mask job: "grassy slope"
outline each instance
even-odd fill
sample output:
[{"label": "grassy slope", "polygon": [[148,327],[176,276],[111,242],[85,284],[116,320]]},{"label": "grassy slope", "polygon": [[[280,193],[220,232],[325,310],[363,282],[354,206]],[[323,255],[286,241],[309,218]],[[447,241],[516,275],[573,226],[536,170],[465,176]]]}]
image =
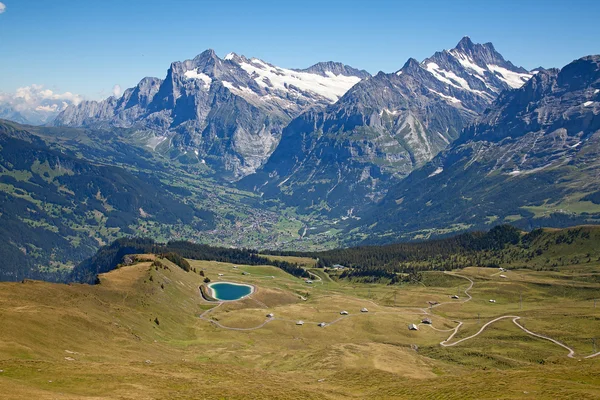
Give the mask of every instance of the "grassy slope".
[{"label": "grassy slope", "polygon": [[[449,335],[423,326],[417,333],[406,330],[407,323],[418,323],[429,300],[443,301],[467,288],[467,280],[434,272],[426,274],[425,285],[395,287],[326,281],[309,285],[273,267],[234,266],[224,263],[192,261],[192,266],[212,279],[251,283],[259,288],[254,296],[243,301],[225,304],[206,315],[229,327],[250,328],[264,322],[266,312],[275,312],[276,320],[255,331],[224,331],[197,316],[213,306],[202,301],[197,290],[203,279],[199,274],[187,273],[163,260],[171,270],[151,269],[149,261],[102,275],[100,286],[61,285],[38,282],[0,284],[0,370],[0,391],[8,398],[129,398],[233,398],[262,397],[283,398],[412,397],[453,399],[476,398],[521,398],[526,391],[534,398],[594,398],[600,394],[600,359],[574,361],[565,357],[566,351],[552,343],[527,336],[508,320],[493,325],[480,336],[453,348],[442,348],[438,343]],[[459,319],[465,323],[456,338],[473,335],[483,322],[504,314],[521,315],[526,328],[558,338],[584,356],[592,352],[591,337],[600,337],[600,305],[595,310],[591,299],[600,293],[600,284],[583,280],[566,280],[556,276],[577,267],[566,267],[557,272],[515,270],[505,273],[509,278],[500,278],[496,269],[468,268],[459,273],[475,280],[472,302],[439,306],[432,318],[437,329],[451,329]],[[342,308],[352,315],[324,329],[316,327],[316,322],[336,320]],[[600,273],[598,262],[585,266],[585,273]],[[307,323],[300,328],[293,323],[300,318]],[[368,315],[357,312],[361,307],[369,307]],[[518,305],[521,292],[523,296],[523,309]],[[488,303],[489,298],[496,298],[497,304]]]}]

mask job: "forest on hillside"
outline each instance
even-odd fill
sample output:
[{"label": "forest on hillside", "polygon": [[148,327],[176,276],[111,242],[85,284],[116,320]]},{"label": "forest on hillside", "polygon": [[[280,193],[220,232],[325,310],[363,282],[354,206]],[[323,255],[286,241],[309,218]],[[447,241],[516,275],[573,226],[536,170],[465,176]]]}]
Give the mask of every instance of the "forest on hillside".
[{"label": "forest on hillside", "polygon": [[270,265],[278,267],[294,276],[303,277],[308,277],[307,272],[296,264],[283,261],[271,260],[259,254],[256,250],[218,247],[194,243],[186,241],[174,241],[164,244],[158,243],[151,239],[143,238],[123,238],[115,241],[111,244],[100,248],[94,256],[85,260],[74,268],[65,281],[67,282],[96,283],[98,274],[109,272],[119,266],[124,256],[132,254],[144,254],[148,253],[162,255],[189,272],[189,265],[183,258],[198,260],[205,260],[247,265]]}]

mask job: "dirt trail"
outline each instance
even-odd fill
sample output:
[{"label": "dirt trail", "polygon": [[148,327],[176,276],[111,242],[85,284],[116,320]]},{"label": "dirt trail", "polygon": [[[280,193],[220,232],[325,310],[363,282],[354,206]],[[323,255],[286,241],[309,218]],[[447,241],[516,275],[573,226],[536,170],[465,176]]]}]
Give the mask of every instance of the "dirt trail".
[{"label": "dirt trail", "polygon": [[[448,347],[454,346],[477,337],[484,332],[486,328],[498,321],[510,318],[516,326],[529,335],[542,339],[547,340],[568,350],[567,357],[575,358],[575,351],[566,345],[558,341],[547,336],[530,331],[517,322],[522,317],[513,315],[504,315],[496,318],[484,324],[478,332],[465,338],[449,343],[459,331],[464,323],[461,321],[455,321],[458,325],[454,328],[444,330],[436,328],[431,324],[420,324],[417,326],[427,325],[434,330],[440,332],[452,332],[449,337],[440,343],[441,346]],[[229,327],[209,318],[208,315],[213,311],[219,308],[224,302],[219,302],[216,307],[207,310],[198,317],[223,329],[238,331],[250,331],[259,329],[273,321],[282,321],[296,324],[297,320],[278,318],[268,318],[257,326],[248,328],[243,328]],[[367,313],[358,313],[341,316],[329,322],[325,322],[325,326],[333,325],[350,317],[362,315],[390,314],[409,315],[427,315],[431,313],[426,309],[416,307],[411,309],[417,312],[399,311],[374,311]],[[445,271],[446,274],[464,279],[470,282],[469,286],[463,291],[467,298],[459,301],[450,301],[436,304],[430,307],[432,310],[443,305],[452,304],[465,304],[473,299],[469,292],[474,287],[474,281],[469,277],[462,275]],[[600,352],[586,356],[582,357],[588,359],[600,356]],[[317,275],[307,271],[309,274],[318,278],[317,280],[323,283],[322,279]],[[359,299],[368,302],[379,307],[380,306],[371,300]],[[312,321],[304,321],[305,324],[318,324],[318,322]],[[258,303],[266,307],[263,302],[253,299]]]},{"label": "dirt trail", "polygon": [[[575,351],[566,345],[558,341],[547,336],[530,331],[517,322],[522,317],[511,315],[504,315],[496,318],[484,324],[478,332],[468,337],[456,341],[452,343],[449,343],[458,332],[463,323],[462,321],[455,321],[459,324],[452,330],[452,334],[445,340],[439,343],[445,347],[449,347],[454,346],[478,336],[489,326],[498,321],[505,319],[511,318],[513,323],[523,331],[526,333],[535,337],[550,341],[564,348],[569,351],[566,357],[575,358]],[[460,277],[466,279],[470,282],[470,285],[464,292],[468,297],[463,303],[470,301],[472,297],[468,292],[474,286],[474,282],[470,278],[457,274],[451,274],[451,275]],[[582,357],[586,359],[595,357],[600,355],[600,352]],[[444,302],[446,303],[441,303],[434,306],[432,308],[445,304],[451,303],[453,302]]]}]

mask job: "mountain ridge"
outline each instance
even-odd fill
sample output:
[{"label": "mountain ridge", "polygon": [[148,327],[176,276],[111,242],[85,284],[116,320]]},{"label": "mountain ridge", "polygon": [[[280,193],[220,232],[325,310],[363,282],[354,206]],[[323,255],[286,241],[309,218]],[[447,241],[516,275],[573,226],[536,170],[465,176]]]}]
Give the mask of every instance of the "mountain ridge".
[{"label": "mountain ridge", "polygon": [[461,137],[429,163],[415,171],[391,190],[382,205],[376,207],[362,222],[373,227],[361,233],[376,236],[389,234],[389,240],[408,238],[448,229],[452,232],[470,229],[481,229],[496,221],[509,222],[526,229],[544,226],[560,226],[597,223],[600,218],[599,198],[600,182],[597,178],[600,167],[597,161],[600,153],[600,55],[579,58],[560,70],[554,69],[540,71],[519,89],[503,92],[491,107],[480,116],[475,123],[465,129]]},{"label": "mountain ridge", "polygon": [[205,162],[228,179],[235,180],[252,173],[264,163],[278,144],[282,130],[291,119],[307,109],[335,102],[344,92],[369,73],[335,62],[318,63],[303,70],[291,70],[277,67],[256,58],[247,58],[230,52],[223,60],[210,48],[191,59],[171,63],[165,79],[145,78],[135,87],[126,90],[121,98],[110,97],[100,102],[85,102],[67,109],[57,116],[52,125],[57,126],[130,128],[146,135],[146,145],[175,158],[195,154],[195,162]]},{"label": "mountain ridge", "polygon": [[459,132],[487,108],[501,91],[508,89],[532,75],[504,60],[491,44],[481,45],[472,43],[469,38],[463,38],[454,49],[437,53],[421,62],[410,58],[398,72],[388,74],[381,72],[356,84],[334,104],[321,109],[308,111],[296,118],[283,130],[282,139],[271,157],[258,172],[243,179],[240,183],[243,188],[261,192],[269,198],[279,198],[288,204],[300,206],[307,210],[316,207],[344,215],[355,211],[383,198],[388,186],[408,175],[412,170],[424,164],[458,137]]}]

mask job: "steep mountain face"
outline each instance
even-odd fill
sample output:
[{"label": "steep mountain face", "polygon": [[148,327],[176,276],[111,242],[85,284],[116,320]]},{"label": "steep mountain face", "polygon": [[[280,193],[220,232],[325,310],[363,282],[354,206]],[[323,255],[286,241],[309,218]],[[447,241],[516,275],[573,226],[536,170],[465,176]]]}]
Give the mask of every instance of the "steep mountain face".
[{"label": "steep mountain face", "polygon": [[463,38],[454,49],[438,53],[420,63],[410,58],[399,72],[390,74],[380,73],[355,85],[336,103],[320,110],[311,110],[298,117],[284,129],[281,142],[267,163],[257,174],[245,178],[241,183],[242,187],[262,192],[267,197],[278,197],[290,204],[307,208],[316,207],[343,215],[352,213],[368,204],[381,199],[391,185],[431,159],[454,140],[462,129],[475,119],[503,90],[519,87],[532,75],[508,62],[495,50],[492,44],[475,44],[468,38]]},{"label": "steep mountain face", "polygon": [[361,229],[361,234],[384,235],[390,241],[401,238],[415,238],[473,228],[483,228],[497,222],[510,222],[526,228],[541,226],[562,226],[583,223],[598,223],[600,217],[600,56],[589,56],[575,61],[560,70],[541,70],[520,89],[503,92],[491,107],[445,151],[390,190],[384,202],[361,222],[370,227]]},{"label": "steep mountain face", "polygon": [[234,180],[252,173],[263,164],[277,146],[283,129],[291,119],[310,107],[327,105],[336,101],[351,87],[369,74],[337,63],[319,63],[305,70],[291,70],[277,67],[255,58],[250,59],[230,53],[222,60],[210,49],[193,59],[172,64],[165,79],[145,78],[134,88],[128,89],[120,99],[112,97],[100,102],[84,102],[61,113],[53,123],[57,126],[132,128],[144,137],[148,146],[167,152],[174,157],[194,155],[195,162],[204,162]]},{"label": "steep mountain face", "polygon": [[[44,140],[37,134],[42,130],[57,136],[57,129],[24,127],[5,121],[0,121],[0,256],[3,262],[0,272],[0,280],[19,280],[24,278],[55,279],[67,266],[90,256],[99,246],[118,237],[138,232],[149,234],[147,226],[160,226],[164,232],[181,232],[192,227],[198,231],[214,228],[213,213],[187,204],[192,192],[164,184],[158,177],[159,163],[154,160],[151,152],[121,143],[115,151],[108,149],[97,156],[106,163],[95,163],[89,158],[96,158],[91,149],[81,146],[75,151]],[[82,137],[83,131],[65,134]],[[85,159],[77,157],[81,153],[87,154]],[[59,274],[48,274],[51,269]],[[123,167],[123,163],[129,163],[129,168]],[[111,161],[116,165],[106,165]]]}]

